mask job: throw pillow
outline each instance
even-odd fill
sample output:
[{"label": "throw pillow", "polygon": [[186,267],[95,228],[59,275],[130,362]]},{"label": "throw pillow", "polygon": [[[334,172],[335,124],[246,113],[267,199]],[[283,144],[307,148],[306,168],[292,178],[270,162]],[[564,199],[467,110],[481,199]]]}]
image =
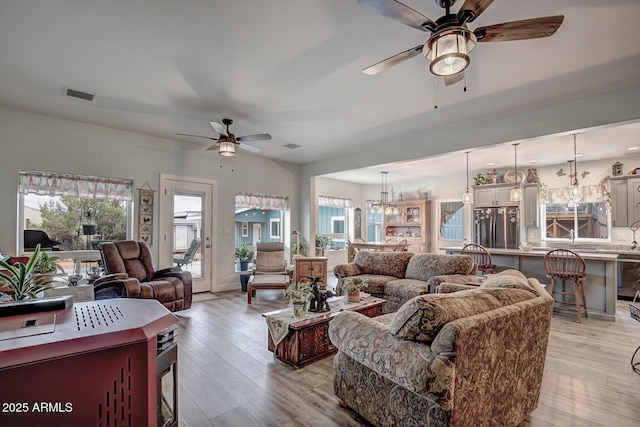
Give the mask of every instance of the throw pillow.
[{"label": "throw pillow", "polygon": [[390,326],[390,332],[396,337],[430,344],[441,329],[448,322],[482,313],[508,305],[533,298],[530,292],[519,289],[481,289],[477,288],[450,293],[427,294],[415,297],[404,304],[397,312]]},{"label": "throw pillow", "polygon": [[530,285],[528,280],[524,274],[517,270],[510,269],[487,277],[480,287],[481,289],[488,288],[512,288],[525,290],[530,292],[537,296],[538,292]]}]

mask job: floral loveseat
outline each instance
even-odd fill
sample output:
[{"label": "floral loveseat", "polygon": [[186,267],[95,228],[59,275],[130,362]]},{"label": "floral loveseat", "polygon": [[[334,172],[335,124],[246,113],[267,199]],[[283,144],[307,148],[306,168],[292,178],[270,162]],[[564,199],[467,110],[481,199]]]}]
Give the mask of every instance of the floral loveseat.
[{"label": "floral loveseat", "polygon": [[330,324],[329,337],[339,351],[334,358],[334,390],[342,406],[348,406],[376,426],[516,426],[537,407],[542,379],[552,313],[553,300],[535,279],[526,279],[520,272],[509,270],[485,281],[481,287],[450,293],[439,293],[466,287],[458,285],[440,284],[437,293],[418,296],[407,302],[395,313],[370,318],[353,311],[341,312]]},{"label": "floral loveseat", "polygon": [[388,300],[383,309],[385,313],[395,312],[408,300],[418,295],[434,292],[436,287],[444,281],[463,284],[471,280],[477,273],[477,266],[471,257],[458,255],[446,255],[427,253],[414,254],[405,252],[381,252],[359,251],[356,255],[352,263],[334,266],[334,273],[339,280],[336,290],[340,295],[343,280],[348,277],[356,278],[367,281],[368,285],[365,291],[370,294]]}]

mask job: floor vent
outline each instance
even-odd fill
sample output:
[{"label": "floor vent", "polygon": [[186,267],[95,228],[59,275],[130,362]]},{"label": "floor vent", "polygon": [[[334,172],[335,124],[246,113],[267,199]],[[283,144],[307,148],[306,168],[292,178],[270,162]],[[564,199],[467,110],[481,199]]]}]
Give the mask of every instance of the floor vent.
[{"label": "floor vent", "polygon": [[72,97],[88,101],[93,101],[94,97],[94,95],[89,93],[79,91],[67,88],[66,93],[66,95]]},{"label": "floor vent", "polygon": [[290,149],[294,149],[299,148],[302,146],[297,144],[291,143],[289,143],[283,146]]}]

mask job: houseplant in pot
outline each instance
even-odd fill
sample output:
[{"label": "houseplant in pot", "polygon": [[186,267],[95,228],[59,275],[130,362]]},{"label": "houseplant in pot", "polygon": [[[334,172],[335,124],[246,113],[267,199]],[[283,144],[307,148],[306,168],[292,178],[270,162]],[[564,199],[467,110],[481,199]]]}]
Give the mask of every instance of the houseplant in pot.
[{"label": "houseplant in pot", "polygon": [[253,252],[248,246],[244,245],[239,245],[241,246],[236,246],[235,251],[235,259],[240,260],[240,271],[247,271],[249,262],[253,257]]},{"label": "houseplant in pot", "polygon": [[368,286],[367,280],[356,279],[352,278],[345,278],[342,284],[342,290],[343,294],[347,295],[347,302],[360,302],[360,291]]},{"label": "houseplant in pot", "polygon": [[331,244],[331,239],[329,236],[322,234],[316,234],[315,237],[315,250],[316,256],[324,256],[324,251],[327,246]]},{"label": "houseplant in pot", "polygon": [[35,271],[35,267],[42,254],[39,244],[34,251],[29,258],[26,264],[18,263],[11,265],[4,261],[0,260],[0,281],[5,287],[9,289],[11,298],[15,301],[19,301],[38,298],[38,294],[49,288],[52,281],[50,277],[46,277],[42,280],[36,281],[38,275]]},{"label": "houseplant in pot", "polygon": [[40,252],[39,258],[36,261],[33,269],[34,281],[39,284],[47,282],[51,284],[53,275],[59,272],[64,274],[65,272],[63,268],[56,263],[61,257],[49,255],[47,252]]},{"label": "houseplant in pot", "polygon": [[297,283],[293,283],[288,286],[286,290],[285,295],[286,302],[291,302],[293,305],[293,310],[294,316],[303,316],[306,314],[306,310],[308,301],[311,294],[311,285],[307,282],[299,282]]}]

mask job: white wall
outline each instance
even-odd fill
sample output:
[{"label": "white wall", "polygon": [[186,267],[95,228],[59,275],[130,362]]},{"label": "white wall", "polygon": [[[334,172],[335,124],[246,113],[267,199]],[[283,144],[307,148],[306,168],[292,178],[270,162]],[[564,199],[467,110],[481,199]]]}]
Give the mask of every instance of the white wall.
[{"label": "white wall", "polygon": [[[216,203],[218,223],[216,247],[218,256],[215,264],[214,291],[237,287],[239,280],[233,269],[234,234],[223,235],[222,227],[234,227],[234,215],[235,195],[237,191],[286,195],[290,197],[292,227],[298,228],[299,166],[265,159],[244,153],[221,161],[217,152],[207,152],[195,145],[144,135],[43,116],[0,107],[0,222],[0,252],[16,254],[17,220],[17,190],[18,170],[23,169],[53,171],[133,179],[135,189],[147,182],[158,192],[160,173],[216,180],[218,184],[218,199]],[[154,242],[159,238],[159,223],[154,223]],[[159,202],[154,205],[155,217],[159,219]],[[153,245],[154,258],[158,260],[157,245]]]}]

